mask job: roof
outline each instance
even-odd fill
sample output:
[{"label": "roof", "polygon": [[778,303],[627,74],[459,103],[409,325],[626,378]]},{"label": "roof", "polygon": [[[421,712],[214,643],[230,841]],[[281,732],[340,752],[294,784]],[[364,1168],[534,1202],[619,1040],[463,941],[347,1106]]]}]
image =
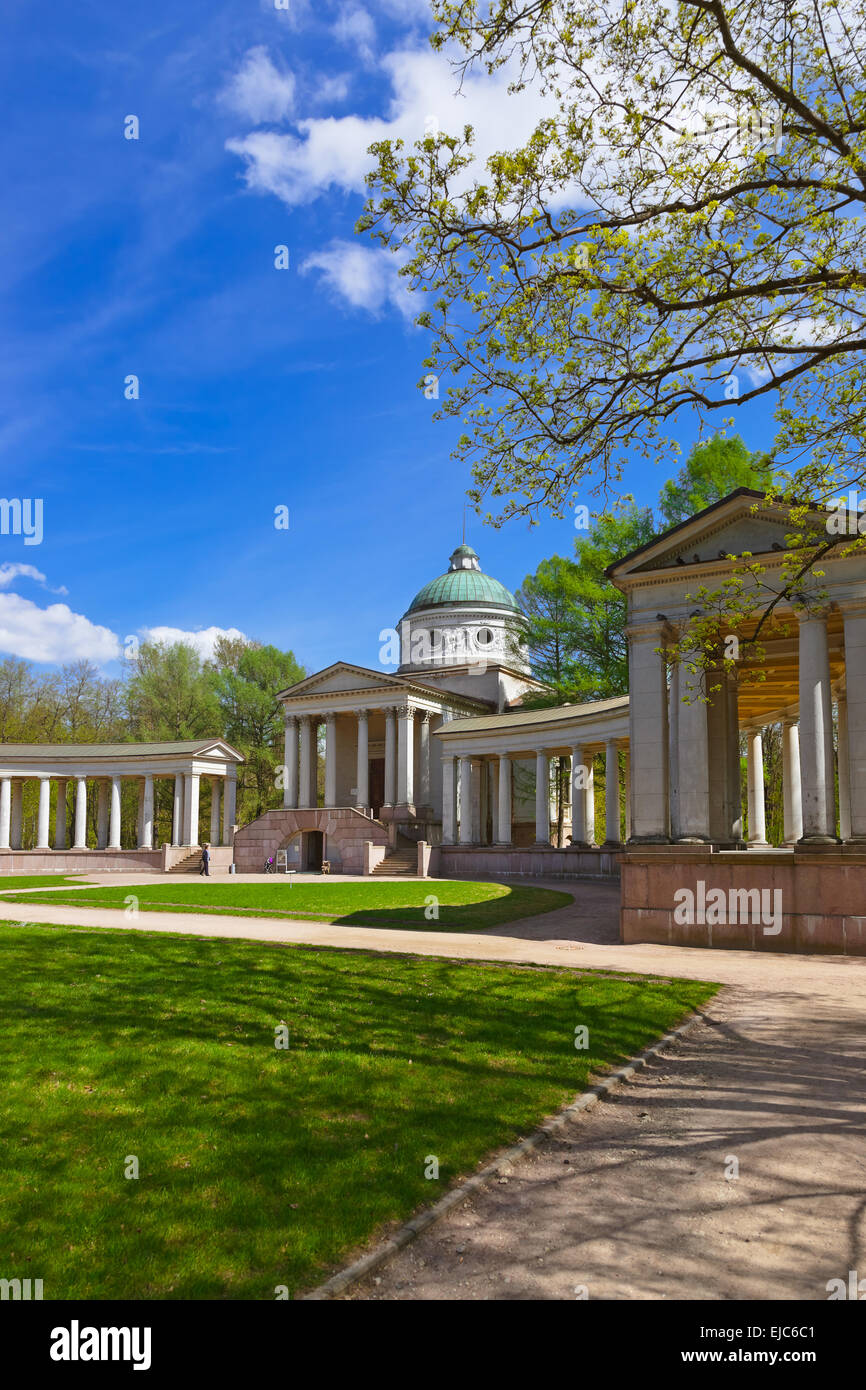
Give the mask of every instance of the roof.
[{"label": "roof", "polygon": [[149,743],[82,744],[78,743],[44,744],[20,744],[0,743],[0,753],[9,757],[38,755],[44,757],[69,758],[78,761],[89,758],[108,758],[149,757],[176,754],[180,755],[202,753],[215,747],[223,748],[240,761],[244,761],[243,755],[221,738]]},{"label": "roof", "polygon": [[514,729],[567,722],[577,718],[608,713],[622,712],[628,708],[630,696],[624,695],[605,700],[558,706],[532,710],[522,709],[493,716],[482,716],[449,721],[436,731],[437,736],[474,732]]},{"label": "roof", "polygon": [[457,569],[442,574],[425,585],[417,592],[406,613],[434,607],[453,606],[463,604],[500,608],[518,614],[520,610],[512,593],[497,580],[476,569]]},{"label": "roof", "polygon": [[672,527],[662,532],[627,554],[616,559],[604,571],[605,575],[610,577],[620,567],[655,548],[681,531],[693,526],[694,522],[710,515],[726,505],[736,498],[746,497],[763,502],[767,496],[764,492],[745,487],[740,487]]}]

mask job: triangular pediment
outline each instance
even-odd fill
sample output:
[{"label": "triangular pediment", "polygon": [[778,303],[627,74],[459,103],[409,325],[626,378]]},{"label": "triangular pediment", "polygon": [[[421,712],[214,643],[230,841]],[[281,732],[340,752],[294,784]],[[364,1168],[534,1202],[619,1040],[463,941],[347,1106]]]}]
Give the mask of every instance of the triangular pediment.
[{"label": "triangular pediment", "polygon": [[343,662],[339,662],[310,676],[281,692],[280,698],[288,698],[312,694],[342,693],[354,691],[380,690],[389,686],[402,690],[406,689],[406,682],[401,678],[382,671],[378,671]]},{"label": "triangular pediment", "polygon": [[745,554],[763,556],[788,550],[787,539],[793,528],[783,507],[765,503],[761,494],[745,489],[740,489],[616,562],[606,572],[615,582],[659,570],[682,569],[690,565],[717,563],[731,555],[738,556]]},{"label": "triangular pediment", "polygon": [[643,564],[637,566],[635,572],[666,568],[673,564],[705,563],[725,558],[730,555],[740,556],[747,552],[753,555],[765,554],[774,550],[786,550],[786,539],[791,527],[780,519],[748,512],[715,526],[703,528],[695,533],[677,536],[676,543],[668,546]]}]

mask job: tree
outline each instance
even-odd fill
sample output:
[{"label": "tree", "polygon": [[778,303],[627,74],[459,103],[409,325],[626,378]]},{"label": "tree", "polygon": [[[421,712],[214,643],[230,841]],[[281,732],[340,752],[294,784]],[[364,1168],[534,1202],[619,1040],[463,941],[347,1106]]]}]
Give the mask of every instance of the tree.
[{"label": "tree", "polygon": [[659,508],[665,527],[670,528],[685,520],[739,488],[746,487],[764,492],[772,486],[774,470],[772,458],[767,453],[752,453],[738,435],[730,437],[716,435],[707,441],[696,443],[692,448],[683,467],[675,477],[666,481],[660,493]]},{"label": "tree", "polygon": [[239,808],[251,818],[267,809],[282,803],[282,795],[277,783],[276,772],[283,762],[283,712],[276,697],[280,692],[301,679],[306,674],[291,651],[285,652],[273,646],[254,643],[218,644],[215,654],[212,684],[220,710],[219,723],[227,740],[243,753],[246,760],[239,777]]},{"label": "tree", "polygon": [[220,712],[212,681],[198,653],[185,642],[173,644],[151,643],[142,644],[126,687],[126,706],[130,739],[144,741],[180,741],[213,735],[220,727]]},{"label": "tree", "polygon": [[[458,73],[505,68],[517,90],[533,82],[546,108],[528,142],[475,165],[472,129],[426,136],[407,154],[400,141],[374,144],[369,201],[358,225],[404,259],[402,272],[425,301],[417,320],[434,334],[428,365],[451,384],[442,409],[467,425],[456,452],[473,467],[475,504],[491,499],[500,509],[493,522],[546,509],[561,517],[582,488],[617,484],[633,456],[670,451],[669,427],[685,408],[716,421],[761,396],[774,399],[778,427],[771,453],[791,469],[780,496],[824,502],[864,480],[866,318],[863,214],[866,203],[866,89],[863,58],[866,0],[680,0],[614,0],[603,6],[576,0],[434,0],[434,48],[459,52]],[[791,560],[782,580],[787,595],[824,551],[826,541],[794,516]]]}]

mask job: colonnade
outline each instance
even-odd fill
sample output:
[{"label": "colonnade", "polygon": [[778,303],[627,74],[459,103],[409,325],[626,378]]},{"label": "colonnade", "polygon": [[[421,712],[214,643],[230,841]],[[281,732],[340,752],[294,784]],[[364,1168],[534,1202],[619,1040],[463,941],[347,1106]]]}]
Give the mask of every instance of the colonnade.
[{"label": "colonnade", "polygon": [[[7,776],[0,777],[0,849],[21,849],[23,840],[23,794],[25,781],[36,780],[39,787],[35,850],[87,850],[88,846],[88,782],[94,783],[96,790],[96,849],[121,850],[121,787],[124,780],[138,783],[137,849],[153,849],[155,775],[147,772],[141,776],[117,775],[96,777],[41,775],[35,779]],[[172,846],[193,847],[199,843],[199,811],[201,774],[194,772],[177,772],[173,776]],[[210,844],[229,843],[236,815],[236,776],[210,777],[211,789]],[[57,789],[53,843],[50,824],[50,798],[52,781]],[[73,799],[72,844],[68,835],[70,791]]]},{"label": "colonnade", "polygon": [[[524,761],[531,753],[502,752],[490,758],[446,753],[442,759],[443,775],[442,844],[473,845],[482,844],[486,819],[485,804],[492,808],[493,844],[505,847],[513,843],[513,763]],[[572,847],[580,848],[596,846],[594,763],[596,748],[589,745],[574,745],[569,756],[570,767]],[[621,790],[620,741],[611,738],[603,744],[605,763],[605,804],[604,847],[617,848],[622,846],[620,799]],[[550,749],[535,749],[535,844],[541,846],[551,845],[551,758],[564,756]],[[626,787],[629,774],[628,753],[625,749]],[[628,836],[628,798],[626,794],[626,832]]]},{"label": "colonnade", "polygon": [[[668,687],[663,650],[669,629],[661,621],[628,629],[630,672],[630,744],[634,779],[633,834],[636,841],[766,845],[764,786],[763,727],[781,721],[785,844],[866,840],[866,602],[840,604],[844,628],[845,678],[832,686],[826,612],[800,614],[797,662],[797,711],[746,722],[748,835],[743,834],[740,774],[738,686],[736,676],[719,669],[712,684],[722,687],[704,699],[696,679],[682,663],[674,664]],[[836,744],[834,748],[834,700],[836,705]],[[836,788],[838,758],[838,837]]]}]

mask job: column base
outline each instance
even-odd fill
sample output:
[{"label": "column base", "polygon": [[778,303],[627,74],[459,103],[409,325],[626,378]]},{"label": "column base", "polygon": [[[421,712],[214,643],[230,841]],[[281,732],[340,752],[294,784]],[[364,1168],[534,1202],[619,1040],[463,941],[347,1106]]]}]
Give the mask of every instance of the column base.
[{"label": "column base", "polygon": [[674,842],[677,844],[685,844],[706,845],[712,843],[711,837],[700,835],[692,835],[690,836],[678,836]]},{"label": "column base", "polygon": [[836,845],[842,843],[837,837],[828,835],[810,835],[801,837],[797,844],[802,845]]},{"label": "column base", "polygon": [[621,840],[605,840],[600,847],[605,850],[618,850],[623,848],[623,844]]},{"label": "column base", "polygon": [[639,847],[643,845],[667,845],[673,843],[677,843],[680,841],[673,841],[670,836],[664,835],[636,836],[630,835],[625,845]]}]

